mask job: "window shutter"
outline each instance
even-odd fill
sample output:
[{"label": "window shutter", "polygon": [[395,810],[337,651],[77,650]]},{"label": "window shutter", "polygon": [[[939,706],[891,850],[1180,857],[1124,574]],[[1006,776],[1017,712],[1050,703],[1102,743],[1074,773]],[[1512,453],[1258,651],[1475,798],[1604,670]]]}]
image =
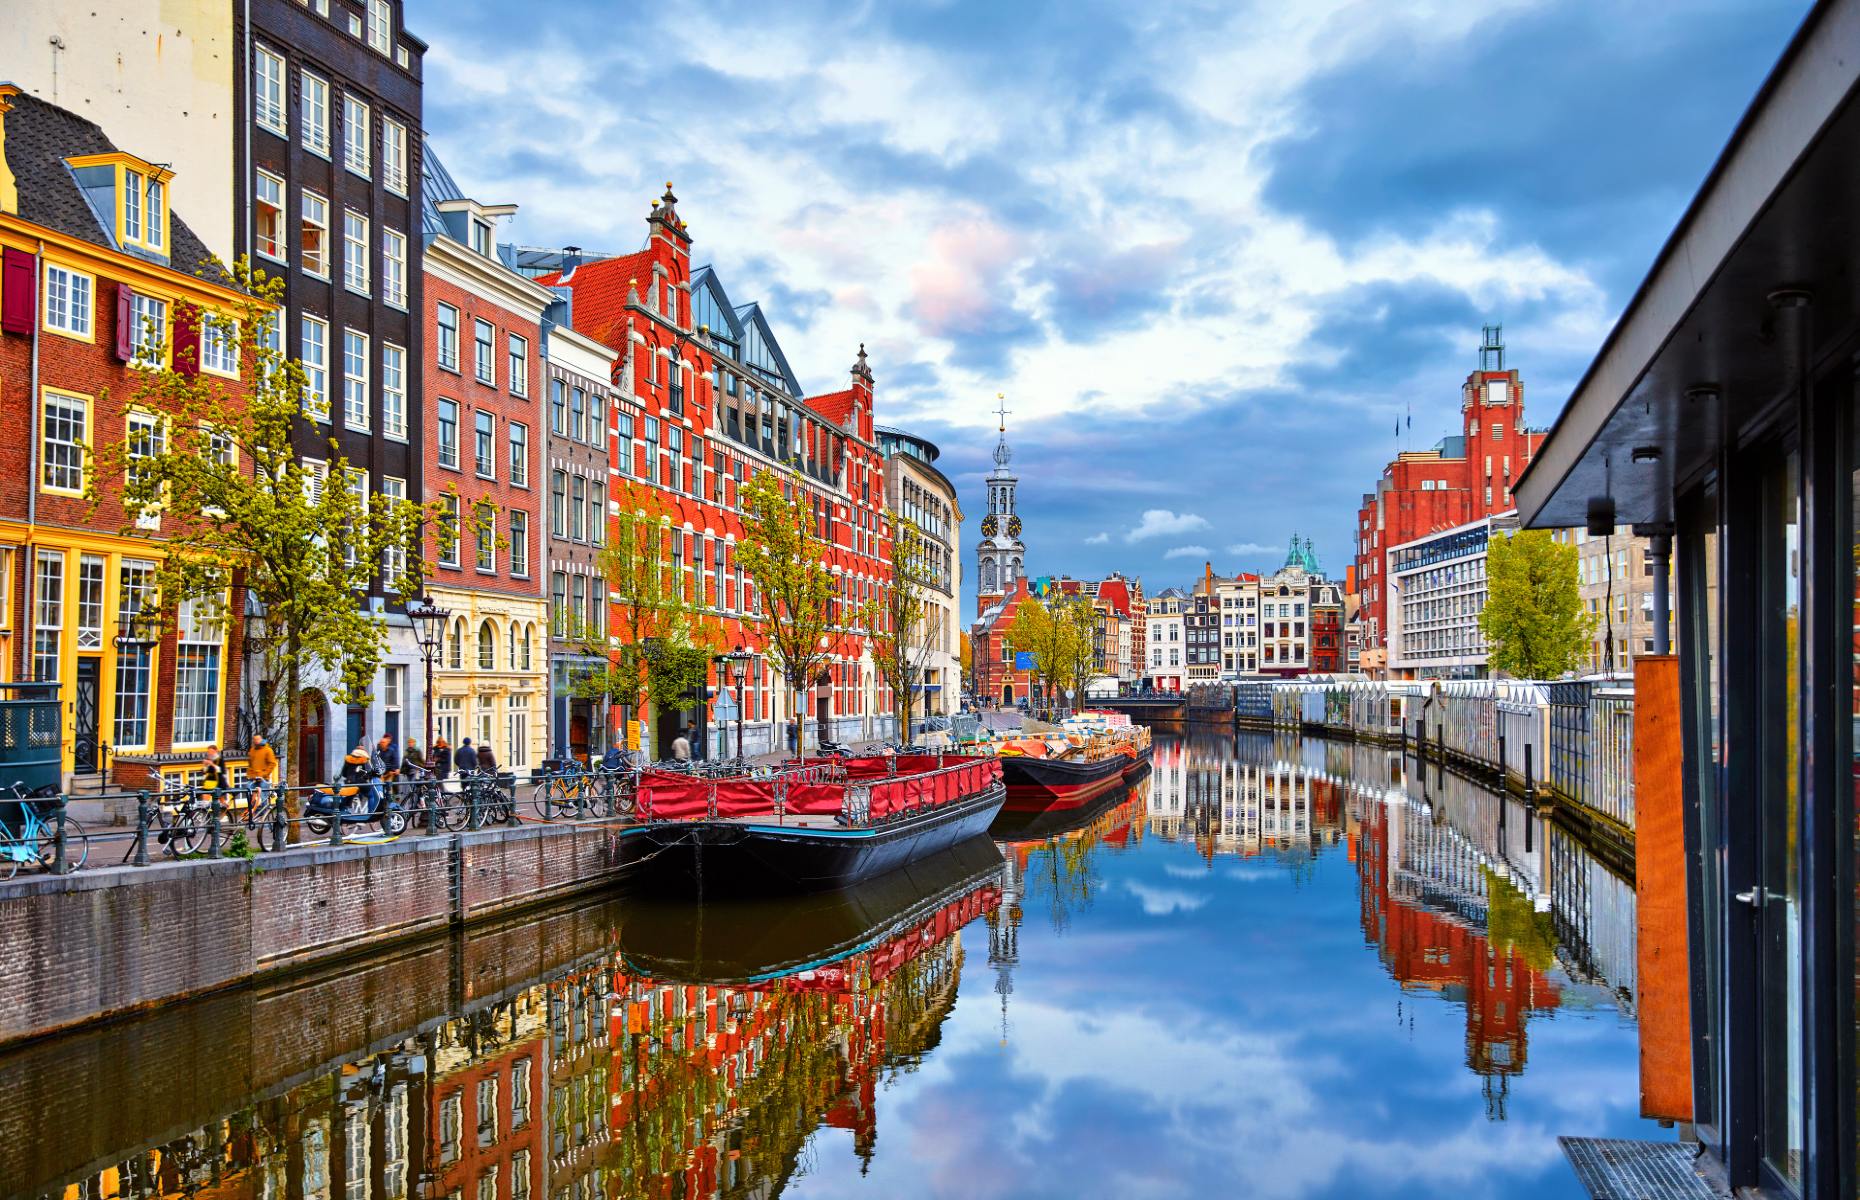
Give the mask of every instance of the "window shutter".
[{"label": "window shutter", "polygon": [[127,285],[118,283],[116,290],[116,323],[115,356],[119,361],[128,362],[133,359],[133,313],[132,302],[133,290]]},{"label": "window shutter", "polygon": [[33,255],[22,250],[7,247],[4,253],[0,290],[0,328],[9,333],[29,335],[33,332],[36,310],[36,273]]},{"label": "window shutter", "polygon": [[199,375],[202,336],[200,312],[196,306],[184,303],[177,306],[173,322],[172,343],[172,359],[174,370],[182,376],[193,377]]}]

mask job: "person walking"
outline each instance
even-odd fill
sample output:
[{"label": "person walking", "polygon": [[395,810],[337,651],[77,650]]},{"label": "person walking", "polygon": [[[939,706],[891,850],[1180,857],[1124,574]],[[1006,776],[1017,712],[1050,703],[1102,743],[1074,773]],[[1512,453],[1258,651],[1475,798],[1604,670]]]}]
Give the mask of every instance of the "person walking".
[{"label": "person walking", "polygon": [[275,752],[262,734],[254,734],[250,743],[247,756],[247,777],[254,785],[254,789],[260,798],[268,797],[269,793],[278,786],[279,763]]},{"label": "person walking", "polygon": [[208,746],[203,759],[203,773],[200,787],[204,790],[219,790],[224,788],[227,782],[226,771],[217,746]]},{"label": "person walking", "polygon": [[478,770],[494,778],[498,775],[499,766],[492,749],[488,743],[476,749],[477,766]]},{"label": "person walking", "polygon": [[685,729],[680,728],[671,745],[672,757],[675,761],[684,762],[689,761],[692,756],[692,750],[690,742],[687,737]]},{"label": "person walking", "polygon": [[462,738],[460,745],[453,756],[453,764],[461,776],[479,770],[478,751],[474,748],[471,737]]}]

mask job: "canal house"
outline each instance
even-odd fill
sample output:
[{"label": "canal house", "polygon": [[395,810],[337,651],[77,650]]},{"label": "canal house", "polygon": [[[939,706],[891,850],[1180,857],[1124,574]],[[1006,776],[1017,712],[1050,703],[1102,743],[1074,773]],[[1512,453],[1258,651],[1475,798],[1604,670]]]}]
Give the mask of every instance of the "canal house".
[{"label": "canal house", "polygon": [[[1856,714],[1860,714],[1860,511],[1860,356],[1860,0],[1828,0],[1815,6],[1746,114],[1515,490],[1524,524],[1651,535],[1656,555],[1677,554],[1678,624],[1671,836],[1641,822],[1644,941],[1648,869],[1665,855],[1684,885],[1683,932],[1663,973],[1690,983],[1679,1004],[1679,1052],[1663,1069],[1690,1080],[1690,1111],[1653,1113],[1687,1119],[1732,1186],[1766,1196],[1851,1197],[1856,1191]],[[1665,587],[1656,591],[1655,654],[1637,667],[1668,666]]]}]

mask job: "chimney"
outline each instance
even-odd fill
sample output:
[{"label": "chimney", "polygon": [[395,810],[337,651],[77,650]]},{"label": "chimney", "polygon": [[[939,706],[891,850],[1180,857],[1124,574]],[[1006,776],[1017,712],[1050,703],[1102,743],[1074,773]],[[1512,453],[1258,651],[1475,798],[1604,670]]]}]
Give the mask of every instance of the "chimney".
[{"label": "chimney", "polygon": [[16,178],[7,161],[5,142],[5,117],[12,109],[11,98],[19,94],[21,89],[9,83],[0,83],[0,212],[16,214],[20,211]]},{"label": "chimney", "polygon": [[565,277],[582,263],[581,246],[571,246],[563,247],[561,259],[560,273]]}]

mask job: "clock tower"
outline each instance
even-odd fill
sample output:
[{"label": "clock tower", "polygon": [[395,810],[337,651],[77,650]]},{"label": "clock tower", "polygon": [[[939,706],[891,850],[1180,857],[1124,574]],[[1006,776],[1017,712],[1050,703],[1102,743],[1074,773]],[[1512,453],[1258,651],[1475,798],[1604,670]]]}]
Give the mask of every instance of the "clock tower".
[{"label": "clock tower", "polygon": [[1005,400],[998,394],[998,443],[993,454],[996,466],[987,478],[987,509],[980,526],[981,540],[978,546],[978,616],[1014,590],[1016,580],[1025,576],[1023,544],[1021,540],[1022,522],[1015,509],[1016,477],[1010,471],[1011,451],[1005,438]]}]

